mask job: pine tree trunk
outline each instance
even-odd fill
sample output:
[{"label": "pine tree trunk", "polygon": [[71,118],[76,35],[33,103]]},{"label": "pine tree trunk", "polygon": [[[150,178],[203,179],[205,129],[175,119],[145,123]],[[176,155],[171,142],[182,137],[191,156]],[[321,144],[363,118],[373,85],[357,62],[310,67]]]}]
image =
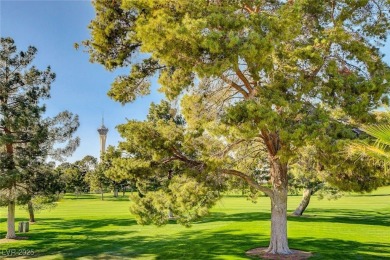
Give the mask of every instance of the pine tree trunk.
[{"label": "pine tree trunk", "polygon": [[274,254],[290,254],[291,252],[288,247],[287,230],[287,190],[283,190],[279,191],[275,190],[273,196],[271,199],[271,234],[270,243],[267,252]]},{"label": "pine tree trunk", "polygon": [[271,172],[271,181],[273,185],[273,193],[271,197],[271,234],[270,243],[267,252],[273,254],[291,254],[288,244],[287,233],[287,197],[288,193],[287,178],[287,164],[282,163],[277,159],[271,156],[270,158]]},{"label": "pine tree trunk", "polygon": [[29,201],[28,204],[29,218],[29,222],[33,223],[35,222],[35,218],[33,205],[31,201]]},{"label": "pine tree trunk", "polygon": [[302,216],[303,213],[309,204],[312,193],[312,189],[306,188],[305,188],[303,192],[302,200],[301,201],[299,205],[293,213],[293,215],[298,216]]},{"label": "pine tree trunk", "polygon": [[10,201],[8,205],[8,209],[7,226],[7,231],[6,238],[9,239],[14,239],[16,238],[15,229],[15,201]]}]

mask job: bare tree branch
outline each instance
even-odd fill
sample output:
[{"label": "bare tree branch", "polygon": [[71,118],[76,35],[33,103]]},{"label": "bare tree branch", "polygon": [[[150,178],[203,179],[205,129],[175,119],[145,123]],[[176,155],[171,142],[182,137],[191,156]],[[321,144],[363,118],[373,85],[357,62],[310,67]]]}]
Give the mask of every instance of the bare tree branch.
[{"label": "bare tree branch", "polygon": [[244,180],[251,186],[254,188],[263,192],[269,196],[272,197],[273,195],[273,191],[269,188],[258,184],[254,179],[247,175],[237,170],[227,169],[221,169],[221,172],[226,174],[235,176],[239,177]]},{"label": "bare tree branch", "polygon": [[243,95],[245,99],[248,99],[249,98],[249,94],[241,87],[237,84],[225,76],[223,75],[222,74],[221,78],[225,83],[230,84],[230,86],[237,90],[237,91]]}]

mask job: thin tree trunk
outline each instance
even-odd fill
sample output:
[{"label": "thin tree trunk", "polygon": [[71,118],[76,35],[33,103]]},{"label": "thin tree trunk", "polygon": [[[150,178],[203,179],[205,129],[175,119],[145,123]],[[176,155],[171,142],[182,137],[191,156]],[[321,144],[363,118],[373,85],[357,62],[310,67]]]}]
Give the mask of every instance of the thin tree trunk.
[{"label": "thin tree trunk", "polygon": [[16,238],[15,229],[15,201],[10,201],[8,204],[8,208],[7,227],[7,231],[6,238],[9,239],[14,239]]},{"label": "thin tree trunk", "polygon": [[312,193],[312,189],[308,188],[304,188],[302,199],[299,205],[296,209],[292,214],[296,216],[302,216],[303,213],[306,209],[309,204]]},{"label": "thin tree trunk", "polygon": [[168,219],[174,219],[174,217],[173,213],[171,209],[169,209],[168,212]]},{"label": "thin tree trunk", "polygon": [[114,189],[114,197],[118,197],[118,189],[116,186]]},{"label": "thin tree trunk", "polygon": [[126,196],[125,195],[126,190],[126,186],[125,185],[122,189],[122,197]]},{"label": "thin tree trunk", "polygon": [[28,204],[29,218],[29,222],[33,223],[35,222],[35,218],[33,205],[31,201],[29,201]]},{"label": "thin tree trunk", "polygon": [[104,199],[104,190],[102,184],[100,186],[101,198],[102,202]]},{"label": "thin tree trunk", "polygon": [[287,164],[282,163],[277,159],[272,156],[270,157],[271,171],[271,181],[273,185],[273,193],[271,197],[271,234],[270,243],[267,252],[273,254],[291,254],[288,244],[287,233],[287,197],[288,193],[287,182]]}]

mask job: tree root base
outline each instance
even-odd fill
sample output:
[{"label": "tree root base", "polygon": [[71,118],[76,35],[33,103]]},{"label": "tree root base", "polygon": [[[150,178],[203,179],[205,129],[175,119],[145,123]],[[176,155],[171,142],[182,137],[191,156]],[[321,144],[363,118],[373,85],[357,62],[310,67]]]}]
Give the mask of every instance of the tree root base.
[{"label": "tree root base", "polygon": [[313,253],[304,251],[291,249],[289,250],[293,253],[291,254],[286,255],[278,254],[272,254],[267,252],[268,247],[262,247],[258,248],[252,249],[246,252],[247,255],[261,258],[261,259],[282,260],[305,260],[312,256],[312,254]]}]

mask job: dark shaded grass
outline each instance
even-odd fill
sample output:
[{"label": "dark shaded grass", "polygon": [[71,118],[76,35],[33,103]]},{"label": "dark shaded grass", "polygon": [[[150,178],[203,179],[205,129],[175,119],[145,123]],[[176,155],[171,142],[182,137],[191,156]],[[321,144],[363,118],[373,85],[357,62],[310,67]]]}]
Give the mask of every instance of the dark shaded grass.
[{"label": "dark shaded grass", "polygon": [[[18,250],[25,249],[33,250],[36,254],[25,258],[38,259],[164,259],[250,259],[244,252],[254,248],[267,246],[269,241],[269,212],[262,210],[256,211],[258,206],[241,202],[242,198],[230,197],[225,199],[224,207],[217,207],[211,215],[196,223],[190,228],[184,228],[172,222],[161,228],[150,226],[145,227],[137,225],[135,220],[125,208],[123,215],[116,212],[119,207],[127,207],[127,202],[116,203],[106,202],[99,203],[97,196],[83,195],[83,199],[78,200],[71,197],[71,202],[79,205],[80,217],[76,211],[71,217],[65,214],[61,218],[57,212],[41,214],[46,217],[37,218],[38,222],[31,226],[31,232],[22,236],[29,236],[28,240],[5,244],[0,244],[0,258],[4,258],[4,250],[14,249]],[[313,208],[309,209],[306,217],[289,217],[289,240],[290,248],[313,252],[313,259],[390,259],[390,220],[390,208],[382,209],[374,207],[370,209],[355,208],[324,208],[318,207],[322,202],[314,202]],[[373,232],[373,230],[382,232],[379,236],[375,236],[375,241],[368,242],[363,240],[367,232]],[[107,207],[100,210],[106,215],[96,215],[92,211],[90,216],[86,215],[85,211],[91,211],[96,207]],[[5,227],[5,219],[1,218],[0,223],[1,227]],[[58,206],[68,208],[70,204],[66,204],[67,197],[64,204]],[[328,233],[339,229],[342,234]],[[348,203],[355,198],[345,198]],[[9,256],[11,260],[20,256]],[[373,204],[375,199],[382,196],[373,196]],[[26,220],[20,218],[16,221]]]}]

